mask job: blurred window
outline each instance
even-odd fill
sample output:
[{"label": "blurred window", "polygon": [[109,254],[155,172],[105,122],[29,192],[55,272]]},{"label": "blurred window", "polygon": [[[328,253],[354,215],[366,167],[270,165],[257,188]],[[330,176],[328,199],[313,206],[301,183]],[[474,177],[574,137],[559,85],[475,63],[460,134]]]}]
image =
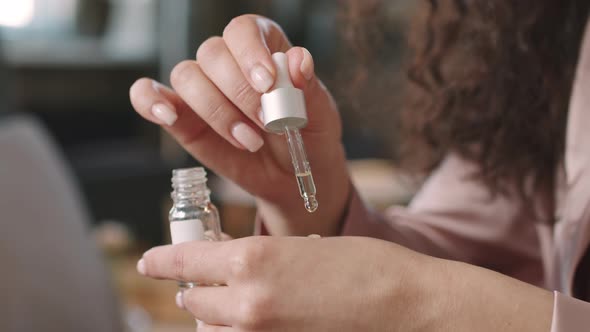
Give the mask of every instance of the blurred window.
[{"label": "blurred window", "polygon": [[74,32],[75,28],[75,19],[78,0],[0,0],[0,25],[3,29],[3,38],[13,39],[30,38],[34,38],[61,37],[65,34],[70,34]]},{"label": "blurred window", "polygon": [[18,1],[4,0],[0,0],[0,25],[6,27],[17,28],[21,28],[28,25],[32,22],[33,17],[35,8],[35,0],[24,0]]}]

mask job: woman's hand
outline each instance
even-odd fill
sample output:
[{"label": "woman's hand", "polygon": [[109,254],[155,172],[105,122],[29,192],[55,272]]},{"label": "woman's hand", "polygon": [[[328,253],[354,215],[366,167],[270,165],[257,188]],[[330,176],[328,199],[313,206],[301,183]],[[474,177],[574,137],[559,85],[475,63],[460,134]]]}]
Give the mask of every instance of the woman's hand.
[{"label": "woman's hand", "polygon": [[[324,235],[336,233],[338,220],[342,217],[350,189],[341,137],[341,122],[335,105],[330,95],[314,73],[313,59],[308,51],[300,47],[292,47],[280,27],[269,19],[254,15],[245,15],[233,19],[223,32],[223,37],[213,37],[204,42],[197,51],[197,61],[183,61],[175,67],[171,74],[172,90],[150,79],[140,79],[131,87],[130,94],[132,103],[137,112],[148,120],[161,125],[190,153],[206,166],[236,183],[257,197],[259,211],[273,234],[304,234],[316,233]],[[306,213],[299,195],[289,155],[284,137],[265,132],[260,117],[260,96],[273,85],[276,72],[270,53],[285,51],[289,59],[290,75],[295,85],[305,91],[309,123],[302,133],[316,182],[320,207],[315,214]]]},{"label": "woman's hand", "polygon": [[185,291],[180,301],[185,309],[203,322],[198,332],[217,331],[298,331],[317,332],[380,331],[527,332],[550,331],[553,300],[551,293],[494,272],[465,264],[428,257],[388,242],[366,238],[344,237],[315,239],[309,238],[251,237],[227,242],[196,242],[159,247],[146,252],[138,264],[139,272],[150,277],[195,282],[205,285],[219,284],[223,286],[201,286]]},{"label": "woman's hand", "polygon": [[[384,241],[365,238],[308,238],[252,237],[225,242],[195,242],[155,248],[145,253],[137,268],[141,272],[149,277],[196,282],[202,284],[218,284],[223,286],[201,286],[185,291],[182,297],[183,306],[206,325],[199,327],[199,332],[214,331],[339,331],[390,331],[398,327],[418,326],[415,310],[419,308],[425,314],[430,306],[416,302],[427,297],[421,293],[429,290],[420,281],[431,275],[429,268],[432,259]],[[413,331],[407,328],[399,331]]]}]

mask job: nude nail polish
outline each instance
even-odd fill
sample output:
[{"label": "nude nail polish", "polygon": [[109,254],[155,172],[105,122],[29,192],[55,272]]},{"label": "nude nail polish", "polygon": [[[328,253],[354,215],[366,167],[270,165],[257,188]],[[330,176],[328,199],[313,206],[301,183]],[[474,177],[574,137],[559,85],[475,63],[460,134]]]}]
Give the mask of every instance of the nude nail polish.
[{"label": "nude nail polish", "polygon": [[309,81],[313,78],[314,73],[314,69],[312,57],[310,53],[307,49],[303,48],[302,49],[303,55],[303,59],[300,65],[300,70],[305,79]]},{"label": "nude nail polish", "polygon": [[146,275],[146,268],[144,259],[143,258],[139,260],[136,267],[138,272],[142,275]]},{"label": "nude nail polish", "polygon": [[174,110],[171,109],[171,108],[164,104],[155,104],[154,106],[153,104],[151,111],[154,116],[155,117],[164,123],[169,126],[172,126],[176,121],[178,117]]},{"label": "nude nail polish", "polygon": [[231,132],[234,138],[244,147],[251,152],[255,152],[259,150],[263,146],[264,142],[261,136],[249,126],[246,124],[241,122],[236,124],[232,127]]},{"label": "nude nail polish", "polygon": [[251,78],[254,84],[256,89],[261,93],[265,93],[273,86],[274,80],[271,74],[264,66],[260,65],[256,65],[251,72]]}]

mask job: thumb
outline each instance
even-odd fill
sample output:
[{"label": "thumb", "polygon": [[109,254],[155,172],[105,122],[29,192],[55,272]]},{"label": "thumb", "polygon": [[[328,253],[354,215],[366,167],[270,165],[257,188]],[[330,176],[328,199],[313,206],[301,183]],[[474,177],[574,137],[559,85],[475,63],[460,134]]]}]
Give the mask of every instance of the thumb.
[{"label": "thumb", "polygon": [[339,118],[336,105],[330,94],[315,74],[314,63],[313,57],[308,50],[302,47],[293,47],[286,52],[288,58],[290,75],[294,86],[304,91],[307,107],[309,122],[305,132],[326,131],[327,124],[334,129],[340,130],[339,126],[334,126],[335,123],[339,123]]},{"label": "thumb", "polygon": [[312,56],[309,51],[305,48],[301,47],[293,47],[288,51],[286,52],[289,62],[289,66],[290,76],[292,81],[295,86],[300,89],[305,89],[309,83],[315,76],[314,65],[314,61]]}]

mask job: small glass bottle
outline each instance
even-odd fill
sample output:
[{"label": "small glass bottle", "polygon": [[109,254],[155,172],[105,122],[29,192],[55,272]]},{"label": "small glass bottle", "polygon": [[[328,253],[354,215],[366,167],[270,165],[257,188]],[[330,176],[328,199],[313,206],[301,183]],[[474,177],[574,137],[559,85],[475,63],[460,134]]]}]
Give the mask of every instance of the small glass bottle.
[{"label": "small glass bottle", "polygon": [[[174,204],[169,213],[170,231],[172,243],[175,244],[192,241],[221,241],[221,229],[218,209],[210,202],[210,191],[207,186],[206,171],[201,167],[195,168],[173,170],[172,179],[172,186],[173,190],[171,194]],[[183,281],[179,281],[180,290],[194,287],[194,283]]]}]

